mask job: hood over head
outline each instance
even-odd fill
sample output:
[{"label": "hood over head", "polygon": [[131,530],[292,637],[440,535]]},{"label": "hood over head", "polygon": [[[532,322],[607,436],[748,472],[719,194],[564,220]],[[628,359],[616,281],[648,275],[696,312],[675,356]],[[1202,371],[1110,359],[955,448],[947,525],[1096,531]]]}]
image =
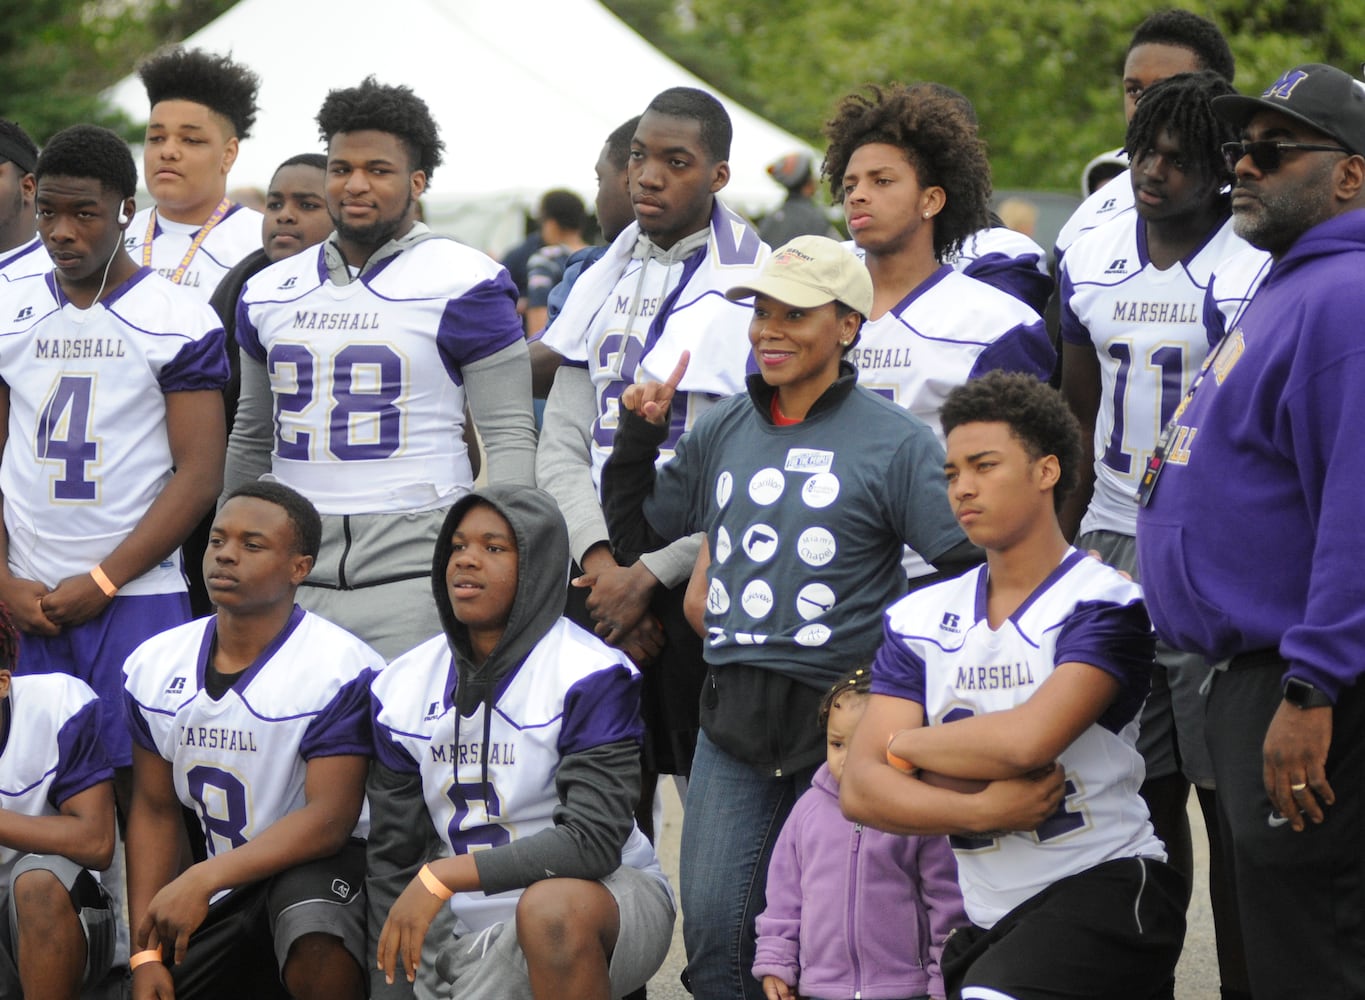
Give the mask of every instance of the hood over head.
[{"label": "hood over head", "polygon": [[[568,532],[558,507],[550,495],[531,486],[493,486],[465,495],[452,506],[444,522],[433,554],[432,589],[445,634],[453,654],[458,678],[454,698],[459,715],[469,718],[481,702],[493,702],[499,689],[511,678],[529,653],[563,614],[570,559]],[[504,634],[483,664],[475,666],[468,627],[456,619],[447,590],[446,572],[452,551],[451,536],[468,510],[481,503],[492,507],[508,521],[516,541],[518,578],[515,596]]]}]

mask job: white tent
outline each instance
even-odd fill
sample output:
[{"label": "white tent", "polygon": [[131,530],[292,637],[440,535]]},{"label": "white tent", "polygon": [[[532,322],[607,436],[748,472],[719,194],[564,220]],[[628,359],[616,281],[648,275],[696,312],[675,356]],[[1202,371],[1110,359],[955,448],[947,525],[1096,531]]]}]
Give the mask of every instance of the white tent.
[{"label": "white tent", "polygon": [[[654,94],[669,87],[707,85],[661,54],[594,0],[386,0],[380,4],[343,0],[317,4],[294,0],[244,0],[185,41],[185,45],[228,54],[253,68],[261,78],[258,121],[242,148],[229,185],[265,187],[276,165],[295,153],[322,150],[313,118],[327,92],[374,74],[381,82],[408,84],[430,105],[446,142],[445,162],[435,172],[423,206],[433,227],[495,253],[519,239],[523,215],[549,187],[569,187],[590,201],[595,188],[593,168],[605,137],[621,122],[641,112]],[[766,163],[807,145],[720,94],[733,119],[732,178],[723,197],[740,211],[758,213],[774,207],[784,192],[763,173]],[[105,97],[137,121],[145,121],[148,109],[144,90],[134,74],[112,87]]]}]

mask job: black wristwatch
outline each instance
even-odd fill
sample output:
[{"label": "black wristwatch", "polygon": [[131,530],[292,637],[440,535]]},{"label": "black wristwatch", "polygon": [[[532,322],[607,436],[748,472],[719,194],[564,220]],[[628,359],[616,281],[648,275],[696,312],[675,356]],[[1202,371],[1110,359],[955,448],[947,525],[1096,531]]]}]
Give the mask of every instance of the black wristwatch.
[{"label": "black wristwatch", "polygon": [[1331,707],[1333,703],[1326,694],[1311,684],[1299,678],[1290,677],[1285,680],[1283,686],[1283,697],[1284,701],[1300,709],[1305,709],[1323,707]]}]

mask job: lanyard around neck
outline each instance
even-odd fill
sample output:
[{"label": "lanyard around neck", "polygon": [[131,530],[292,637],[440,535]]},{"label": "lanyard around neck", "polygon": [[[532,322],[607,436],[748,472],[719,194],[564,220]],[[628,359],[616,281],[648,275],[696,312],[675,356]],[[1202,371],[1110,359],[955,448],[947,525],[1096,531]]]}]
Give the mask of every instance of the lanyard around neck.
[{"label": "lanyard around neck", "polygon": [[[210,217],[198,231],[179,265],[168,278],[174,284],[180,284],[190,264],[203,242],[211,232],[225,217],[234,204],[226,195],[219,203]],[[143,244],[142,261],[143,266],[150,266],[152,262],[154,239],[157,221],[157,212],[154,207],[150,214],[148,225]]]}]

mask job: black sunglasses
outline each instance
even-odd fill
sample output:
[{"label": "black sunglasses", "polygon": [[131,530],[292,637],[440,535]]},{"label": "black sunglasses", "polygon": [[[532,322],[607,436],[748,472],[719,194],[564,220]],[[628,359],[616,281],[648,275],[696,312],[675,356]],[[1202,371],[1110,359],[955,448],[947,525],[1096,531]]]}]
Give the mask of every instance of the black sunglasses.
[{"label": "black sunglasses", "polygon": [[1310,143],[1280,142],[1272,140],[1226,142],[1222,144],[1222,154],[1229,170],[1235,173],[1236,165],[1244,156],[1249,156],[1257,170],[1263,174],[1269,174],[1278,170],[1282,163],[1282,155],[1284,151],[1324,151],[1337,152],[1350,155],[1350,151],[1340,146]]}]

